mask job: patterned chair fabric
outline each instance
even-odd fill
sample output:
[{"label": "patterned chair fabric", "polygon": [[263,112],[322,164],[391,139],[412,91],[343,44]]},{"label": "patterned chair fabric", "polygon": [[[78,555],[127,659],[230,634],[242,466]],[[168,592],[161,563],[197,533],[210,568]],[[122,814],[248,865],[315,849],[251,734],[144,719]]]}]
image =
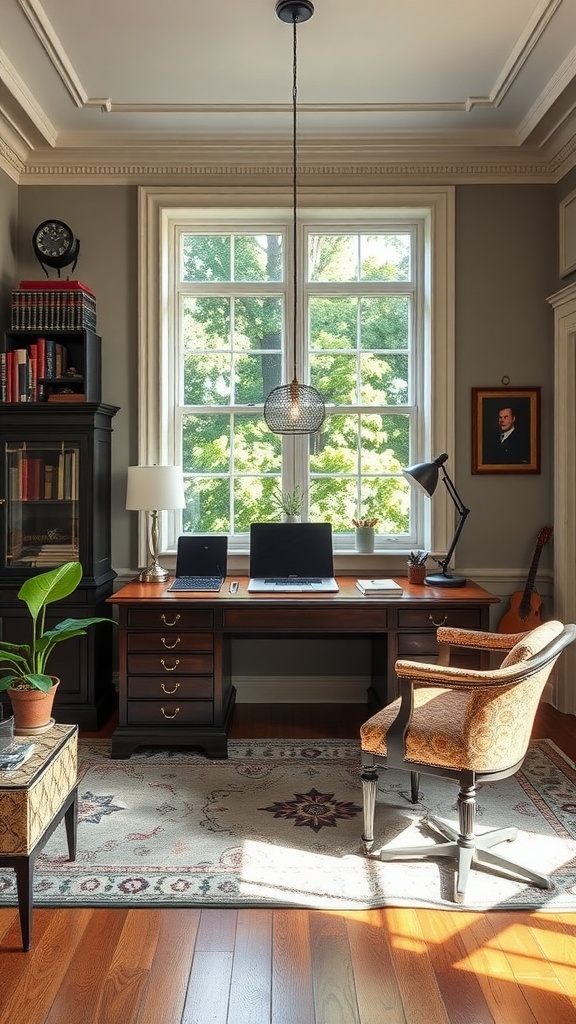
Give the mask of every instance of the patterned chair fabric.
[{"label": "patterned chair fabric", "polygon": [[[367,856],[372,852],[379,768],[398,768],[411,772],[411,799],[417,803],[420,773],[459,780],[457,828],[432,815],[427,815],[427,825],[444,838],[443,842],[416,847],[384,847],[377,853],[382,861],[448,856],[456,862],[454,900],[463,903],[470,869],[479,864],[515,875],[542,888],[551,888],[550,878],[497,852],[493,848],[516,838],[517,830],[510,826],[475,835],[476,791],[478,779],[493,780],[509,776],[519,769],[527,749],[539,700],[554,665],[562,650],[576,639],[576,625],[552,621],[522,634],[495,634],[442,627],[436,632],[440,647],[440,664],[428,664],[403,660],[395,662],[401,697],[369,719],[361,728],[363,809],[364,817],[363,847]],[[449,666],[449,651],[455,646],[506,655],[497,669],[476,670]]]},{"label": "patterned chair fabric", "polygon": [[[411,680],[414,688],[414,708],[405,739],[404,761],[422,765],[487,772],[501,771],[518,763],[526,753],[537,707],[552,666],[547,663],[533,674],[518,677],[518,667],[544,648],[564,631],[562,622],[550,621],[525,634],[492,634],[439,627],[438,642],[450,646],[473,646],[477,649],[508,651],[499,669],[482,671],[400,660],[396,664],[397,678]],[[402,702],[398,699],[370,718],[361,728],[361,746],[364,751],[387,757],[387,732],[397,716]]]}]

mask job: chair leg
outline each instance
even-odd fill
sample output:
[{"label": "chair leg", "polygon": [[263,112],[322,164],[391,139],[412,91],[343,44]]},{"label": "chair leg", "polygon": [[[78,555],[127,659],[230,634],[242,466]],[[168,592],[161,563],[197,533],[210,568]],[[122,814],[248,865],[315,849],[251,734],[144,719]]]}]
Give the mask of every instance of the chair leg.
[{"label": "chair leg", "polygon": [[364,768],[361,775],[363,796],[363,832],[362,839],[365,855],[369,854],[372,848],[374,840],[374,825],[375,809],[377,793],[378,776],[377,769],[373,766]]},{"label": "chair leg", "polygon": [[511,827],[506,827],[478,836],[474,832],[476,812],[476,785],[468,781],[462,782],[458,796],[458,807],[459,829],[455,828],[437,817],[429,815],[426,820],[446,841],[438,844],[403,848],[389,848],[380,851],[379,856],[382,861],[392,861],[398,859],[450,857],[456,861],[456,873],[454,887],[454,901],[461,904],[465,898],[466,888],[471,868],[481,864],[498,869],[545,889],[552,889],[550,878],[510,859],[490,851],[492,847],[503,842],[512,842],[517,836],[518,829]]}]

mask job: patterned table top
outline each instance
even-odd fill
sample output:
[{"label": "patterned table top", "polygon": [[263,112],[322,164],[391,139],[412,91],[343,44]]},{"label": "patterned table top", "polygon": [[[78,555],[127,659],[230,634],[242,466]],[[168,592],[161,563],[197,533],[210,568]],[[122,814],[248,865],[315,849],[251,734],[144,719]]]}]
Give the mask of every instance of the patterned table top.
[{"label": "patterned table top", "polygon": [[41,774],[50,764],[53,759],[73,734],[78,732],[78,725],[55,723],[49,731],[32,737],[28,736],[14,737],[14,742],[24,743],[34,742],[34,749],[29,759],[17,769],[0,771],[0,792],[17,788],[24,789],[35,783]]}]

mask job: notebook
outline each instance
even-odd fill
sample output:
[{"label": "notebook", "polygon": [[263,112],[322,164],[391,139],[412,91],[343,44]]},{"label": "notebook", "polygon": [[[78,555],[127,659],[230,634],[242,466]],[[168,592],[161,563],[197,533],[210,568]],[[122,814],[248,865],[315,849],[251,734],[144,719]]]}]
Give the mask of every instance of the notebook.
[{"label": "notebook", "polygon": [[176,564],[176,577],[166,590],[172,592],[219,592],[226,574],[228,537],[224,536],[212,536],[182,535],[178,538]]},{"label": "notebook", "polygon": [[334,576],[332,536],[331,523],[253,523],[250,528],[249,593],[317,593],[335,592],[339,589]]}]

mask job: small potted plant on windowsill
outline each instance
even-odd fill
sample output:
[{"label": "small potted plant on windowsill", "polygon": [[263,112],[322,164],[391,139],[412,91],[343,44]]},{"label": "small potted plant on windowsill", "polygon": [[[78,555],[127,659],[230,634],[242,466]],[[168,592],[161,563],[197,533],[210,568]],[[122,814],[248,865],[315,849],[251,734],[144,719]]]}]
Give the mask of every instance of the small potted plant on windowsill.
[{"label": "small potted plant on windowsill", "polygon": [[100,622],[111,622],[112,620],[100,617],[78,619],[66,618],[51,629],[45,630],[46,606],[69,596],[75,591],[82,578],[83,570],[80,562],[70,562],[29,578],[21,586],[17,596],[28,606],[31,622],[31,639],[29,644],[14,644],[4,640],[0,640],[0,671],[4,673],[0,680],[0,691],[8,691],[14,714],[16,733],[29,735],[43,732],[52,727],[51,711],[59,679],[46,673],[48,659],[57,643],[86,634],[87,627]]},{"label": "small potted plant on windowsill", "polygon": [[292,491],[283,491],[278,494],[272,494],[272,500],[275,506],[281,511],[284,522],[299,522],[301,517],[303,507],[306,493],[302,491],[298,484]]}]

